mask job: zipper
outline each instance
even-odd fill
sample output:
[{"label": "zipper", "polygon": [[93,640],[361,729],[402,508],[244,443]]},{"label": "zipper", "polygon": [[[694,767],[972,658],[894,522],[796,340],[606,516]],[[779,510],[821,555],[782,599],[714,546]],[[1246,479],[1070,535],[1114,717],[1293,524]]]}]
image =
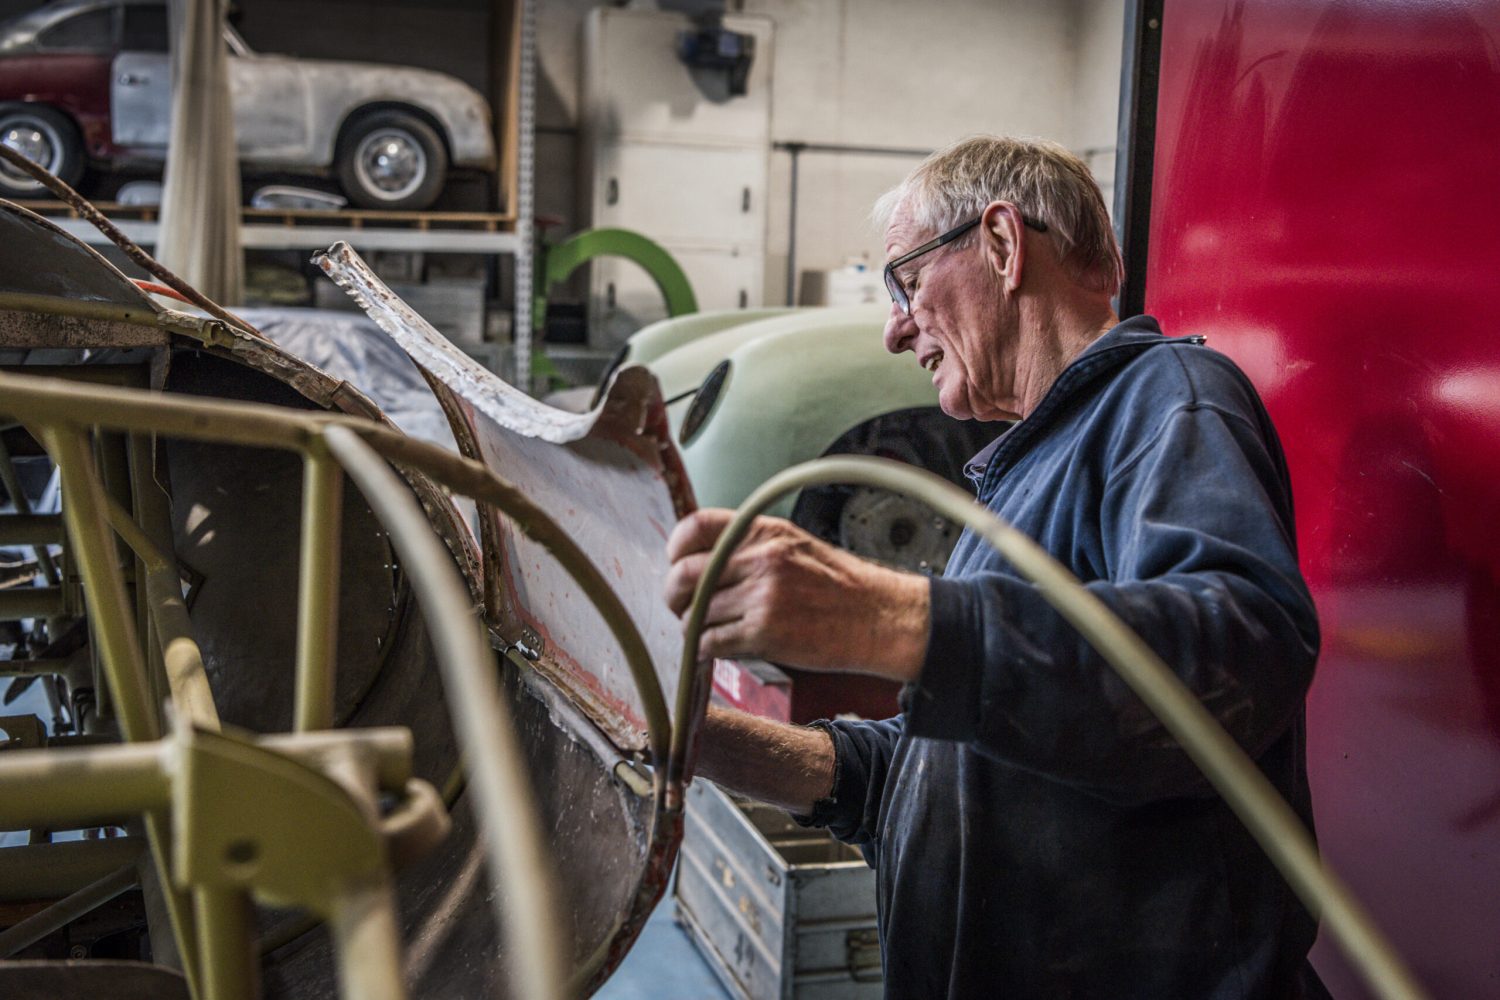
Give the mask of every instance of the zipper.
[{"label": "zipper", "polygon": [[1147,343],[1130,343],[1114,345],[1079,358],[1059,376],[1030,417],[1016,424],[995,449],[976,492],[979,502],[987,504],[1000,477],[1023,447],[1046,429],[1048,417],[1083,386],[1103,372],[1102,359],[1117,362],[1113,367],[1118,367],[1124,363],[1118,356],[1127,352],[1134,356],[1156,347],[1186,344],[1199,347],[1207,343],[1204,335],[1190,335],[1185,337],[1165,338]]}]

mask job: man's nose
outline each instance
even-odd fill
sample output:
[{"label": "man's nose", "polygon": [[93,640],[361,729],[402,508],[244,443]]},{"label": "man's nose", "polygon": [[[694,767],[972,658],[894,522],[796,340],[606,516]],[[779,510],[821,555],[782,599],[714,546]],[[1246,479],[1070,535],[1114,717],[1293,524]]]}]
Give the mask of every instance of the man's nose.
[{"label": "man's nose", "polygon": [[913,349],[913,341],[918,331],[912,317],[903,312],[897,303],[893,301],[890,308],[890,313],[883,332],[883,341],[886,348],[890,353],[897,354]]}]

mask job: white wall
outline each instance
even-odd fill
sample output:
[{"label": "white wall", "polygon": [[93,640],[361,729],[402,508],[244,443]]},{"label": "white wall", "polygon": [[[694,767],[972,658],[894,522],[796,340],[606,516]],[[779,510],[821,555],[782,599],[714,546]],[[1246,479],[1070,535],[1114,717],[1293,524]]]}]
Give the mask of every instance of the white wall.
[{"label": "white wall", "polygon": [[1114,179],[1125,6],[1124,0],[1074,0],[1074,124],[1071,148],[1083,155],[1101,186],[1111,209]]},{"label": "white wall", "polygon": [[[1111,179],[1125,0],[742,0],[743,11],[769,16],[774,22],[772,141],[930,149],[976,131],[1051,136],[1081,153],[1103,148],[1088,159],[1105,184]],[[917,157],[803,152],[799,168],[797,268],[833,268],[862,255],[879,264],[884,248],[867,220],[871,203],[915,165]],[[540,0],[538,26],[538,211],[565,217],[564,232],[578,227],[575,167],[580,33],[589,0]],[[765,302],[783,302],[789,225],[790,155],[773,151],[769,194]]]}]

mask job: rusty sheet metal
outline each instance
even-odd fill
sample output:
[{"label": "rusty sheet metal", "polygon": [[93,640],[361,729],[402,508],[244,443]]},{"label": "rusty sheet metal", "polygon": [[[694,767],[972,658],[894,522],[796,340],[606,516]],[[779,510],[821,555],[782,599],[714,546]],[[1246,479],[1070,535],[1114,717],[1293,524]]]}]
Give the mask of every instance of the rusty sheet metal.
[{"label": "rusty sheet metal", "polygon": [[99,254],[42,217],[9,201],[0,199],[0,292],[53,296],[74,301],[111,303],[133,306],[153,312],[162,311],[134,283]]},{"label": "rusty sheet metal", "polygon": [[[666,572],[665,541],[676,520],[696,506],[680,458],[670,440],[665,410],[655,379],[642,369],[622,371],[598,409],[581,416],[551,408],[519,392],[452,345],[386,287],[347,245],[341,242],[314,260],[438,382],[450,390],[464,424],[455,428],[456,437],[476,448],[480,459],[550,513],[588,554],[616,589],[647,644],[668,705],[675,703],[682,629],[660,595]],[[487,567],[498,586],[486,590],[499,598],[486,609],[492,625],[505,641],[522,649],[552,681],[564,690],[623,751],[642,751],[647,747],[641,702],[623,658],[608,628],[569,576],[507,519],[488,511],[481,518]]]}]

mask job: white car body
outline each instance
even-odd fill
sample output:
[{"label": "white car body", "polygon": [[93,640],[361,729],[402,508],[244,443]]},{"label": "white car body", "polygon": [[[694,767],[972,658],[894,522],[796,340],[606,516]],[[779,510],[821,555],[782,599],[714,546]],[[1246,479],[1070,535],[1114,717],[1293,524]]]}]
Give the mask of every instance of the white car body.
[{"label": "white car body", "polygon": [[[242,162],[258,167],[327,169],[334,165],[341,131],[354,112],[385,108],[410,112],[429,120],[444,141],[451,166],[494,170],[496,159],[490,105],[477,90],[447,74],[410,67],[310,59],[255,53],[230,26],[224,29],[238,149]],[[164,159],[169,130],[170,102],[170,60],[163,38],[159,50],[138,51],[123,49],[114,53],[109,82],[110,143],[127,159]],[[65,21],[106,8],[165,7],[164,0],[60,0],[7,23],[0,54],[18,54],[38,49],[37,38]]]}]

